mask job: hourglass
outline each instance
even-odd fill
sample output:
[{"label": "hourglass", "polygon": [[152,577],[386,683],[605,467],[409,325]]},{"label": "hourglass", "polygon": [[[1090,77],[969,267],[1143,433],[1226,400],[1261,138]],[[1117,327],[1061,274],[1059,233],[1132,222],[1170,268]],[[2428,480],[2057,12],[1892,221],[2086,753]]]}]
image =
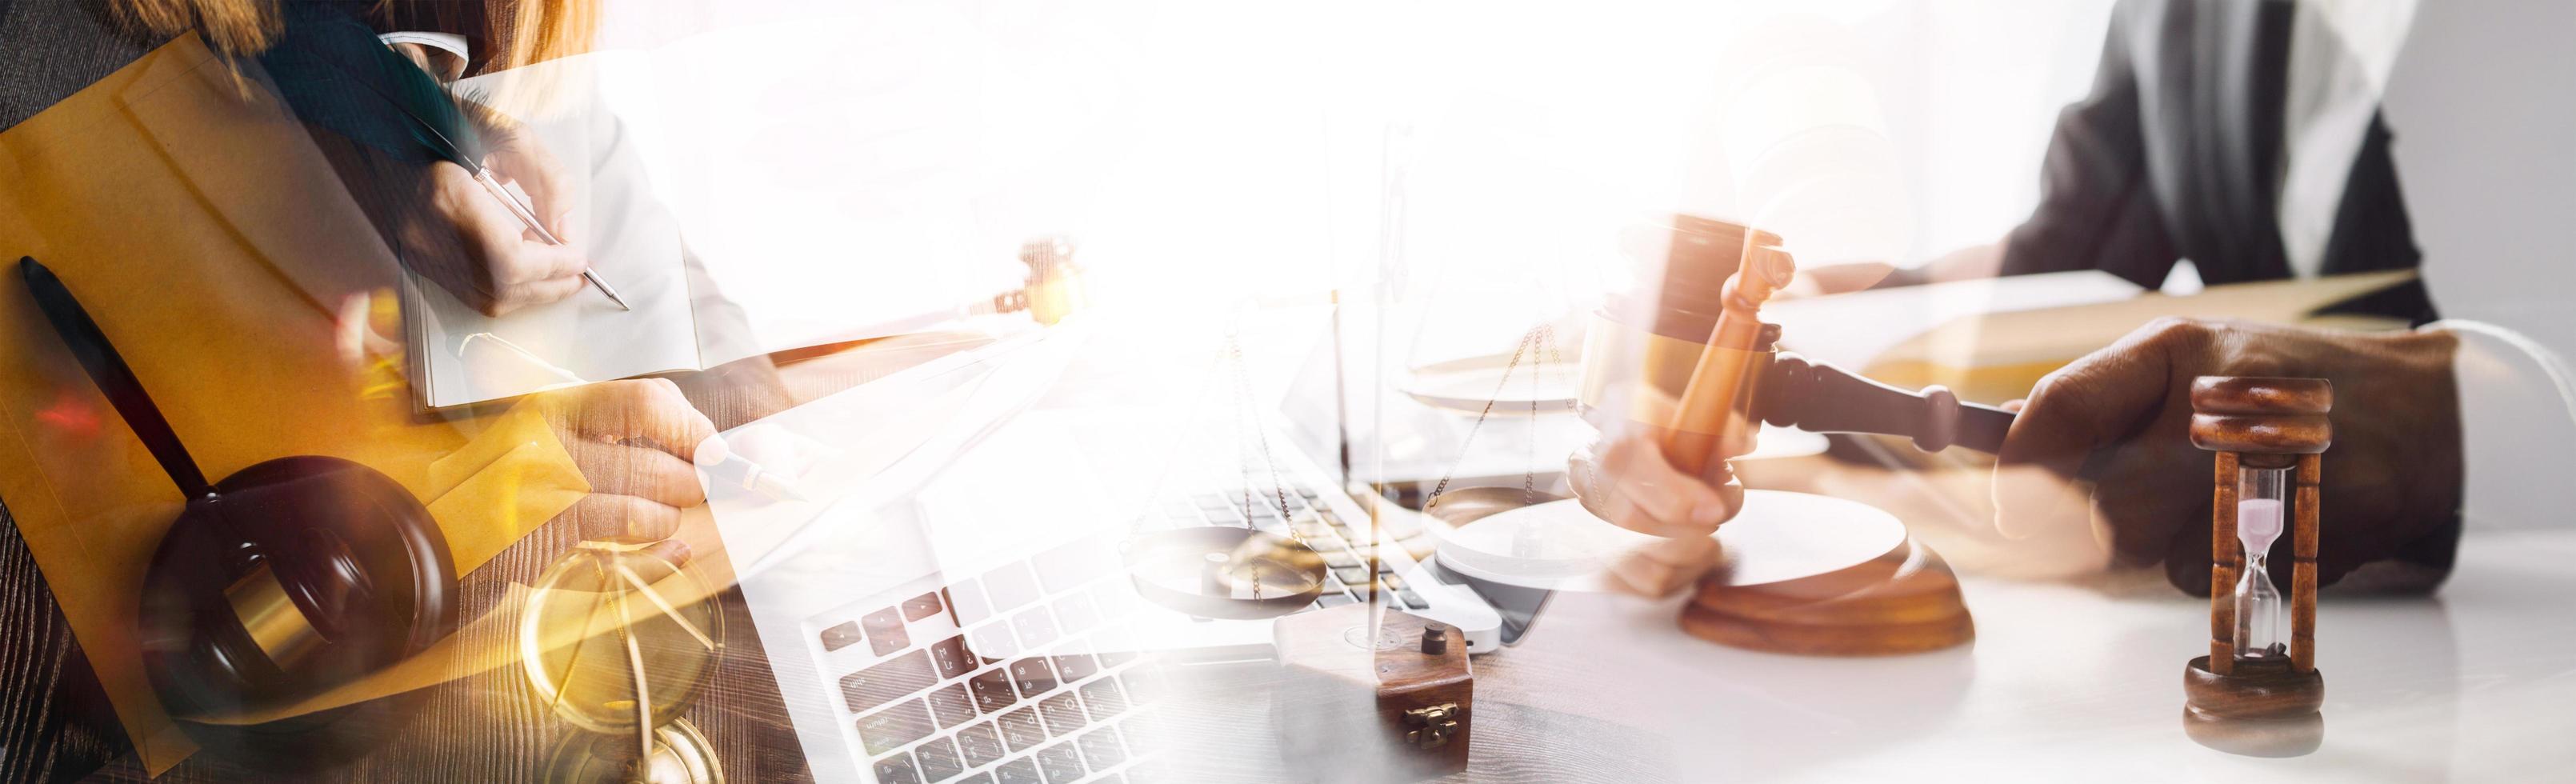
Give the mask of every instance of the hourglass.
[{"label": "hourglass", "polygon": [[[2306,753],[2321,740],[2322,677],[2313,665],[2320,456],[2331,444],[2332,384],[2320,379],[2202,376],[2191,387],[2191,440],[2199,448],[2216,451],[2212,526],[2211,637],[2209,654],[2191,660],[2185,672],[2187,732],[2204,744],[2238,753],[2278,756]],[[2273,581],[2270,549],[2285,532],[2292,536],[2291,589],[2286,602]]]}]

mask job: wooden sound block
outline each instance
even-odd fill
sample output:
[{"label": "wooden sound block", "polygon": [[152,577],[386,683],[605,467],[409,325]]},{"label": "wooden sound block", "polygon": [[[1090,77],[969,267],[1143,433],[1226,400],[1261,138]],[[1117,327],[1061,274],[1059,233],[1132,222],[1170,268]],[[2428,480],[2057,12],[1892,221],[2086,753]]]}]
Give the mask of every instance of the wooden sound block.
[{"label": "wooden sound block", "polygon": [[[1443,565],[1470,577],[1524,587],[1572,590],[1604,590],[1601,578],[1623,556],[1667,541],[1598,519],[1573,498],[1517,507],[1523,500],[1517,489],[1469,495],[1475,489],[1448,494],[1465,497],[1454,505],[1445,495],[1434,515],[1457,526],[1446,532],[1437,549]],[[1853,585],[1811,598],[1841,596],[1896,572],[1892,561],[1874,575],[1848,571],[1881,561],[1908,541],[1904,526],[1891,515],[1862,503],[1811,494],[1748,489],[1741,512],[1715,534],[1725,558],[1718,575],[1733,585],[1770,585],[1830,575]]]},{"label": "wooden sound block", "polygon": [[1726,550],[1725,564],[1700,582],[1680,618],[1684,630],[1694,636],[1735,647],[1801,655],[1867,656],[1922,652],[1961,645],[1974,639],[1974,627],[1953,571],[1933,550],[1911,539],[1893,517],[1866,504],[1806,494],[1753,491],[1741,516],[1721,527],[1718,537]]}]

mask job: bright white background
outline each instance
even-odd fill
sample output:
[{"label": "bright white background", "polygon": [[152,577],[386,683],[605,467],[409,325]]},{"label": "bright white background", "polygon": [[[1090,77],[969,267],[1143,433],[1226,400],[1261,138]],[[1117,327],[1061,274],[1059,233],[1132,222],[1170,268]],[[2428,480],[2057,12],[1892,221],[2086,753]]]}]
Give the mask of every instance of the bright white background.
[{"label": "bright white background", "polygon": [[[1614,258],[1615,228],[1638,215],[1677,210],[1761,220],[1782,228],[1804,264],[1878,258],[1903,264],[1993,239],[2026,214],[2036,197],[2037,169],[2056,111],[2084,92],[2098,54],[2109,0],[1584,3],[1578,6],[1465,2],[912,2],[610,0],[604,49],[667,50],[731,30],[736,37],[779,42],[769,49],[739,49],[737,69],[773,59],[803,87],[762,100],[816,102],[849,125],[851,149],[810,150],[815,161],[841,167],[854,157],[947,168],[956,205],[942,217],[972,223],[976,250],[939,262],[1014,271],[1009,251],[1023,237],[1046,231],[1072,231],[1111,298],[1276,300],[1375,282],[1393,283],[1402,301],[1426,288],[1550,292],[1549,301],[1504,303],[1543,317],[1616,282],[1598,277]],[[806,151],[661,150],[664,166],[719,168],[750,159],[774,162]],[[1392,194],[1405,217],[1392,241],[1379,232]],[[726,202],[700,182],[672,202]],[[839,73],[807,79],[820,55]],[[795,35],[739,36],[754,25]],[[863,202],[864,177],[840,183]],[[760,111],[724,120],[759,124]]]}]

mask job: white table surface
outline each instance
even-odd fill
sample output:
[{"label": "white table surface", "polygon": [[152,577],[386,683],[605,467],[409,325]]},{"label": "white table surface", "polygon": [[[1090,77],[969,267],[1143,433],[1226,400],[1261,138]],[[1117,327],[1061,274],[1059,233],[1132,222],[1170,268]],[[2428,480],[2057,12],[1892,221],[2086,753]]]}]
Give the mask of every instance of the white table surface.
[{"label": "white table surface", "polygon": [[[2408,598],[2325,594],[2319,605],[2317,661],[2326,681],[2324,745],[2312,755],[2283,759],[2240,757],[2203,748],[2186,737],[2181,726],[2183,663],[2207,650],[2207,601],[2141,582],[2139,591],[1965,577],[1962,585],[1979,633],[1972,646],[1924,655],[1871,659],[1821,659],[1745,652],[1689,638],[1674,624],[1679,601],[1561,593],[1522,646],[1480,658],[1479,700],[1532,708],[1518,716],[1562,715],[1572,725],[1616,724],[1670,755],[1654,767],[1679,780],[1884,780],[1897,778],[2120,781],[2313,780],[2570,780],[2576,770],[2576,646],[2576,531],[2472,531],[2462,542],[2457,570],[2436,597]],[[1546,749],[1478,753],[1549,754]]]}]

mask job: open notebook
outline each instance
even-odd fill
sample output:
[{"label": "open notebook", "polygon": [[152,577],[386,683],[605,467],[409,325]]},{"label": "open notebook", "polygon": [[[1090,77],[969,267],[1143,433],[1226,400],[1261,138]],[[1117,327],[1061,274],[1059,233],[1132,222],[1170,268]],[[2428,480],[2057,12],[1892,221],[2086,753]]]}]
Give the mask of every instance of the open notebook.
[{"label": "open notebook", "polygon": [[931,165],[898,177],[833,177],[831,152],[852,153],[838,110],[782,97],[811,93],[765,89],[762,80],[794,78],[794,68],[710,74],[730,51],[698,52],[687,43],[648,52],[610,52],[561,60],[463,81],[458,91],[526,123],[562,163],[583,202],[574,211],[594,269],[634,307],[624,312],[588,286],[568,299],[494,318],[477,313],[434,282],[411,275],[402,293],[418,405],[433,410],[506,398],[557,386],[716,366],[756,354],[917,331],[972,314],[997,293],[1016,287],[1025,268],[1014,259],[1018,236],[978,230],[973,198],[955,188],[953,173]]},{"label": "open notebook", "polygon": [[[689,275],[677,229],[665,221],[640,221],[596,203],[576,210],[590,213],[585,239],[595,272],[617,288],[634,310],[622,311],[595,289],[586,287],[569,299],[492,318],[475,311],[438,284],[415,275],[406,275],[402,293],[414,387],[421,408],[437,409],[511,397],[555,386],[665,372],[704,369],[748,354],[740,340],[724,340],[712,326],[702,329],[693,303],[713,298],[702,277]],[[618,172],[584,172],[573,176],[591,193],[599,193]],[[541,136],[567,138],[553,147],[569,161],[576,150],[567,134],[541,132]]]}]

